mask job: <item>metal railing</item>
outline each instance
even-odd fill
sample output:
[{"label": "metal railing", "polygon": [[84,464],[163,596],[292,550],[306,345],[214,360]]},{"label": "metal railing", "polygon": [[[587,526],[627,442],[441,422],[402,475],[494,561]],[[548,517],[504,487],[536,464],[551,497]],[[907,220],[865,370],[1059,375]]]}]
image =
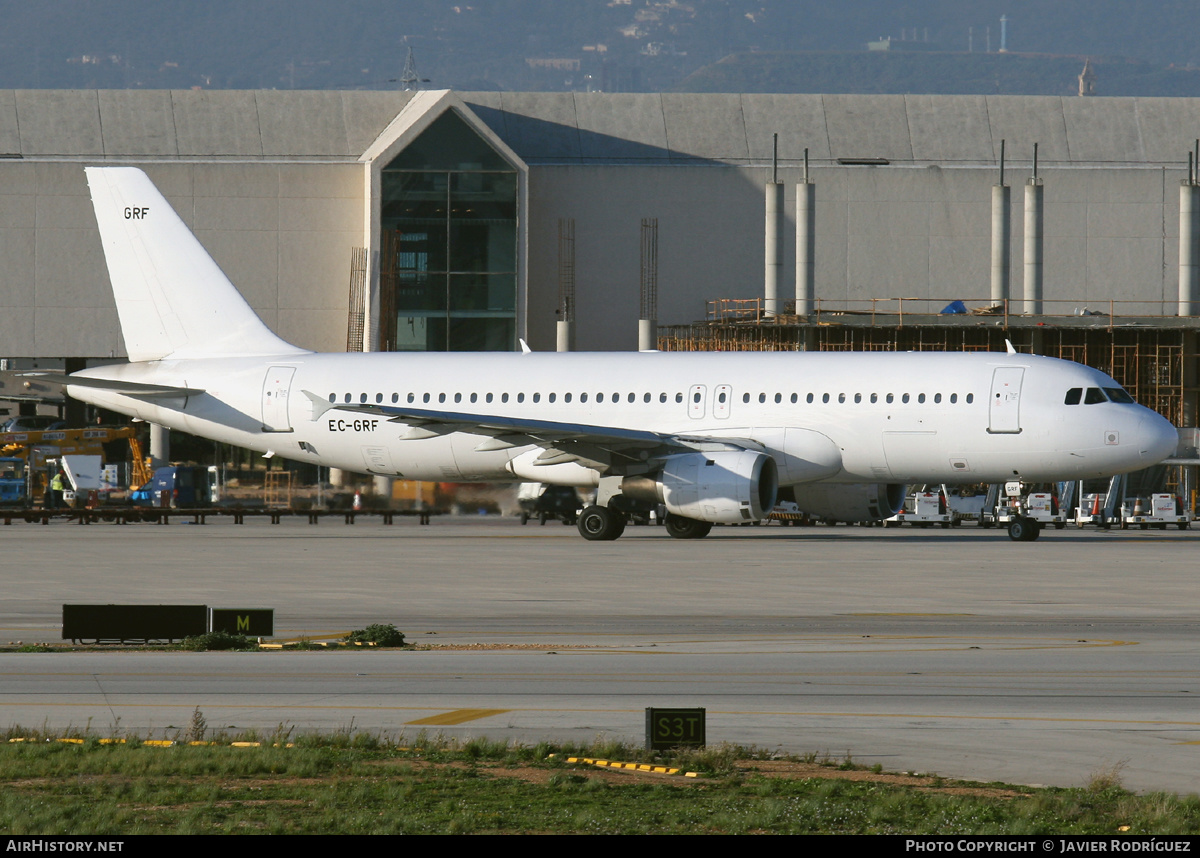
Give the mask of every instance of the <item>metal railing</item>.
[{"label": "metal railing", "polygon": [[[1041,300],[1041,313],[1025,313],[1026,299],[1011,298],[996,302],[989,299],[894,297],[862,299],[816,299],[808,321],[817,323],[837,317],[856,316],[889,326],[903,326],[905,315],[993,317],[1008,325],[1010,318],[1032,315],[1051,318],[1090,317],[1109,320],[1110,326],[1113,319],[1152,319],[1178,316],[1178,302],[1143,300],[1136,301],[1063,299]],[[795,302],[784,302],[782,313],[767,317],[764,298],[723,298],[706,302],[706,321],[730,323],[745,322],[788,324],[799,319],[790,311]],[[965,312],[947,311],[953,304],[961,304]]]}]

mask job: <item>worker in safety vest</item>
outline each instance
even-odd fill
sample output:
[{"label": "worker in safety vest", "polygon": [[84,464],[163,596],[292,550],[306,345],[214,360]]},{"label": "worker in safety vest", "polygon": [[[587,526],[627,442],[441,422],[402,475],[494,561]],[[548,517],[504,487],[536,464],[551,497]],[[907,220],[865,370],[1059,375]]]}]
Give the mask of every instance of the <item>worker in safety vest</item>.
[{"label": "worker in safety vest", "polygon": [[56,509],[64,507],[63,494],[66,488],[67,480],[65,473],[60,467],[50,483],[51,495],[51,506]]}]

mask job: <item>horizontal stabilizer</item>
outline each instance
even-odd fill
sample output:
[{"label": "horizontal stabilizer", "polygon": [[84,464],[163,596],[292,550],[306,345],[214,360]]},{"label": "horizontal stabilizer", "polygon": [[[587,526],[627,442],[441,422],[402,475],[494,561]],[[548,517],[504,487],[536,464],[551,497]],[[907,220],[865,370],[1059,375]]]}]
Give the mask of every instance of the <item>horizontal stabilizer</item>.
[{"label": "horizontal stabilizer", "polygon": [[184,398],[205,393],[204,389],[178,387],[172,386],[59,374],[37,372],[39,373],[23,373],[21,377],[34,377],[40,380],[58,384],[98,389],[135,397],[148,398]]}]

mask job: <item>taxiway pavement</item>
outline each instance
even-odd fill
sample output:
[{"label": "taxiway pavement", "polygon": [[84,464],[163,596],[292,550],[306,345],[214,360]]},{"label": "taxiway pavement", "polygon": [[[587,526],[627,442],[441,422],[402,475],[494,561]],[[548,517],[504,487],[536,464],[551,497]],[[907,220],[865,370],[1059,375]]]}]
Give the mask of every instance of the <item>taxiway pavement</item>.
[{"label": "taxiway pavement", "polygon": [[213,729],[361,729],[523,741],[612,738],[641,741],[645,706],[704,706],[710,742],[729,741],[958,777],[1073,786],[1115,767],[1131,789],[1196,792],[1200,744],[1200,595],[1194,583],[1198,533],[1173,531],[1049,531],[1036,543],[1012,543],[1000,531],[854,528],[718,528],[705,541],[671,541],[660,528],[631,528],[615,543],[585,543],[570,527],[466,518],[358,524],[211,520],[208,525],[16,525],[0,529],[0,641],[57,641],[62,603],[197,603],[228,607],[273,607],[279,637],[330,637],[373,622],[394,623],[415,643],[464,647],[413,652],[151,653],[0,654],[0,723],[172,735],[186,728],[197,705]]}]

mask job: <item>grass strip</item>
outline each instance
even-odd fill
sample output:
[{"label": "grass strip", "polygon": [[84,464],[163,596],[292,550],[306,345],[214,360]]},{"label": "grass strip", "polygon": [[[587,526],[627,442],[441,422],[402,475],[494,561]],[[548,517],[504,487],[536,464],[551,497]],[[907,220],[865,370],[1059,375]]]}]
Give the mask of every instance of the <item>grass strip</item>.
[{"label": "grass strip", "polygon": [[[461,743],[423,734],[392,737],[347,731],[331,735],[215,735],[155,748],[133,735],[118,743],[87,736],[45,735],[15,726],[6,736],[27,741],[0,744],[0,829],[9,834],[271,833],[646,833],[1165,834],[1200,833],[1200,798],[1163,794],[1135,795],[1121,788],[1118,771],[1108,770],[1078,789],[1046,789],[949,781],[935,776],[889,773],[826,757],[784,758],[759,750],[726,746],[699,751],[653,754],[622,743],[599,742],[591,746],[516,745],[479,739]],[[627,763],[627,767],[598,769],[567,756]],[[689,780],[646,770],[657,766],[702,774]]]}]

